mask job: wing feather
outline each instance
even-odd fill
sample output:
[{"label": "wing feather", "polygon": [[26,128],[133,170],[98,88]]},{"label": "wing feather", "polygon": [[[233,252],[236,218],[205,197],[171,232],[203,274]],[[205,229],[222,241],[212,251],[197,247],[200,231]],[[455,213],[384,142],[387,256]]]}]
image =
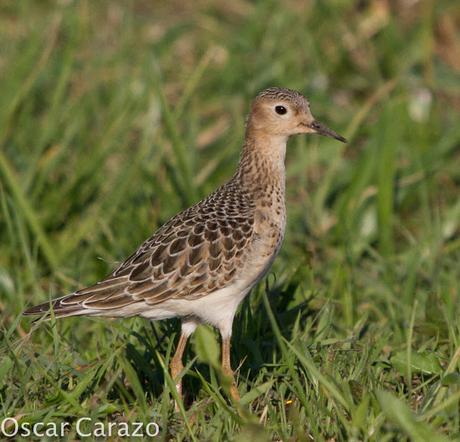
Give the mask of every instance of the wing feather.
[{"label": "wing feather", "polygon": [[[175,298],[195,299],[203,296],[230,283],[234,279],[246,261],[247,253],[254,231],[254,207],[250,200],[240,191],[227,184],[205,200],[177,215],[159,229],[152,237],[147,240],[126,260],[121,264],[105,279],[92,286],[84,288],[64,297],[53,300],[51,304],[57,316],[67,316],[83,314],[87,311],[95,315],[99,311],[103,314],[121,309],[131,304],[140,302],[153,305]],[[45,303],[27,310],[24,314],[37,314],[49,311],[50,303]]]}]

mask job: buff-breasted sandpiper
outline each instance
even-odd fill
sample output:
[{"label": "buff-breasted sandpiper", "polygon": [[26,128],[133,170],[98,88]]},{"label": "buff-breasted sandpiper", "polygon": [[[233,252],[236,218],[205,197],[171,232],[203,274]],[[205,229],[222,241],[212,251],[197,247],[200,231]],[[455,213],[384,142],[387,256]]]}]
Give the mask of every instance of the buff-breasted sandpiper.
[{"label": "buff-breasted sandpiper", "polygon": [[222,338],[222,371],[232,380],[230,396],[238,401],[239,395],[230,362],[230,342],[233,320],[238,306],[251,289],[267,272],[279,251],[284,235],[286,222],[285,199],[285,153],[288,138],[292,135],[317,133],[345,142],[344,138],[313,118],[307,99],[299,93],[289,89],[273,87],[261,92],[254,100],[247,121],[245,138],[237,171],[229,181],[200,202],[176,215],[159,229],[105,279],[93,285],[52,301],[25,310],[26,315],[49,314],[52,307],[55,318],[82,315],[116,317],[128,317],[137,315],[153,320],[177,317],[181,318],[181,333],[176,351],[170,363],[171,377],[175,380],[178,392],[181,397],[182,358],[187,340],[199,323],[206,323],[218,328]]}]

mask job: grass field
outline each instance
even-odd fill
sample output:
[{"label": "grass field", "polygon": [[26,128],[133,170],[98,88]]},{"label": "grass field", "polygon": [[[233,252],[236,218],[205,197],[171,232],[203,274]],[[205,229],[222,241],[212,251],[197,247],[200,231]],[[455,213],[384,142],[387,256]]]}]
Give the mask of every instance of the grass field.
[{"label": "grass field", "polygon": [[[5,0],[0,5],[0,418],[15,417],[23,422],[70,422],[69,441],[77,438],[75,422],[84,415],[101,422],[129,421],[156,422],[160,427],[159,440],[312,441],[431,441],[460,440],[460,79],[460,13],[455,1],[385,1],[189,2],[116,1],[112,2]],[[240,406],[229,403],[219,383],[217,334],[205,327],[197,331],[187,352],[186,403],[180,414],[174,414],[170,380],[165,373],[179,330],[177,321],[150,323],[142,319],[116,320],[73,318],[34,325],[20,314],[25,307],[66,293],[102,278],[168,218],[222,184],[236,168],[250,99],[260,90],[273,85],[299,89],[309,97],[314,115],[350,140],[347,146],[321,137],[295,137],[287,147],[288,228],[284,246],[270,274],[243,304],[235,321],[232,356],[242,397]]]}]

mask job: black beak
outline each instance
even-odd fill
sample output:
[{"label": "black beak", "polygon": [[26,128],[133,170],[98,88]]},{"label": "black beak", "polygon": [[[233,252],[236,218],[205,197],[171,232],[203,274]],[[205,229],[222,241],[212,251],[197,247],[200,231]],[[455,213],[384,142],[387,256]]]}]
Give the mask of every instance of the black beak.
[{"label": "black beak", "polygon": [[338,134],[334,131],[330,129],[326,126],[318,121],[314,120],[309,126],[311,129],[315,131],[315,133],[333,138],[342,142],[346,143],[347,141],[345,138]]}]

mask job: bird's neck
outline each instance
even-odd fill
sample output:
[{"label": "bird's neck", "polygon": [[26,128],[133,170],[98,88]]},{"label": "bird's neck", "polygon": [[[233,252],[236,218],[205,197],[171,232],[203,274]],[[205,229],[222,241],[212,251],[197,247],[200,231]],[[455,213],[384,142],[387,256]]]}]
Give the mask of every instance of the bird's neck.
[{"label": "bird's neck", "polygon": [[284,197],[285,185],[285,156],[287,140],[286,136],[268,134],[262,131],[253,129],[248,126],[238,169],[235,178],[238,179],[242,187],[257,198],[264,198],[271,193],[275,191],[281,191]]}]

